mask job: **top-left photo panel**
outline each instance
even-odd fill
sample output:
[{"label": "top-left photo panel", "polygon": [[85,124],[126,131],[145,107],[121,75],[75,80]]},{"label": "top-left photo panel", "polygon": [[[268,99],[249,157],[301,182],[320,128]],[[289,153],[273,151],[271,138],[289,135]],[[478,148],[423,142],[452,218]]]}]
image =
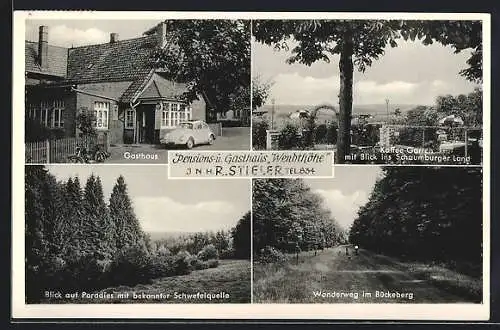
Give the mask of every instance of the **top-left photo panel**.
[{"label": "top-left photo panel", "polygon": [[250,150],[250,56],[250,21],[226,19],[132,19],[68,19],[67,13],[61,12],[61,16],[42,19],[25,19],[25,70],[25,163],[155,163],[164,164],[168,162],[168,150],[179,149],[208,150]]}]

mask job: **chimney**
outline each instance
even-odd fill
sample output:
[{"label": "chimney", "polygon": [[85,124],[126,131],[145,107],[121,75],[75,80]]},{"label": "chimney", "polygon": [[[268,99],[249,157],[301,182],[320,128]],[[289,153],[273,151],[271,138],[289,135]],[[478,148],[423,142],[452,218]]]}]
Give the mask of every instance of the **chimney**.
[{"label": "chimney", "polygon": [[39,29],[39,36],[38,49],[39,63],[42,69],[43,68],[48,68],[48,27],[46,26],[40,26]]},{"label": "chimney", "polygon": [[161,22],[157,27],[157,31],[156,32],[158,43],[158,47],[163,48],[166,44],[166,24],[165,22]]},{"label": "chimney", "polygon": [[110,43],[114,43],[118,41],[119,39],[119,34],[117,33],[110,33]]}]

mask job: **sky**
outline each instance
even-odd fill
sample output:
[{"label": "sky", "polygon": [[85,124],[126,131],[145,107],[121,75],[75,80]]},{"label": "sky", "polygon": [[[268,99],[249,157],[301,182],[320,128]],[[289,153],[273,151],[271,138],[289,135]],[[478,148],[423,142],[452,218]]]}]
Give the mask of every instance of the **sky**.
[{"label": "sky", "polygon": [[199,180],[167,180],[167,170],[165,166],[147,165],[143,166],[109,165],[94,166],[90,165],[52,165],[47,167],[52,174],[60,181],[66,181],[70,177],[78,176],[82,187],[83,188],[88,177],[93,173],[101,178],[105,200],[108,203],[114,185],[119,175],[123,175],[134,209],[143,229],[148,232],[191,232],[226,229],[232,228],[245,213],[250,210],[250,187],[249,180],[236,179],[232,180],[219,180],[215,179]]},{"label": "sky", "polygon": [[381,168],[377,166],[363,166],[350,165],[335,168],[334,178],[330,179],[305,179],[305,181],[311,188],[315,192],[319,194],[324,199],[324,206],[330,210],[332,215],[344,229],[348,229],[357,216],[357,212],[360,206],[366,204],[375,184],[377,178],[381,176],[382,172]]},{"label": "sky", "polygon": [[[374,104],[385,104],[385,99],[389,99],[392,104],[432,105],[438,95],[450,94],[455,95],[472,92],[476,85],[467,81],[457,73],[466,67],[466,61],[471,53],[467,51],[454,55],[452,48],[436,44],[425,46],[417,42],[410,42],[398,41],[398,47],[394,48],[388,47],[382,57],[374,62],[364,73],[354,70],[353,103],[361,105]],[[330,63],[322,62],[315,62],[310,67],[300,63],[286,64],[286,59],[291,56],[291,51],[282,50],[277,52],[273,47],[252,41],[253,76],[258,76],[262,82],[273,82],[270,99],[274,98],[277,105],[318,105],[323,103],[338,104],[338,97],[340,81],[338,63],[339,55],[332,57]],[[287,43],[291,50],[295,45],[293,41]]]},{"label": "sky", "polygon": [[109,42],[110,33],[118,33],[121,40],[141,37],[143,33],[159,23],[159,20],[118,20],[104,19],[80,20],[47,19],[43,20],[27,20],[25,38],[30,41],[38,41],[38,30],[39,26],[45,25],[49,27],[48,36],[48,42],[52,45],[65,47],[78,46],[103,43]]},{"label": "sky", "polygon": [[[436,44],[425,46],[418,42],[405,42],[401,40],[396,48],[387,48],[385,54],[363,73],[354,70],[353,104],[385,104],[385,99],[389,99],[391,104],[432,105],[438,95],[449,94],[456,95],[473,91],[476,85],[467,81],[457,73],[466,66],[470,51],[454,54],[451,48]],[[338,55],[332,58],[331,63],[317,62],[309,66],[298,64],[289,65],[285,62],[291,53],[286,51],[275,51],[272,46],[268,46],[252,41],[252,70],[254,76],[259,76],[261,80],[274,82],[269,100],[274,98],[277,105],[313,105],[325,103],[338,104],[339,80]],[[45,25],[49,27],[48,36],[49,44],[66,47],[79,46],[109,42],[110,32],[118,33],[121,40],[143,36],[143,32],[158,24],[159,20],[113,20],[107,19],[75,20],[50,19],[52,20],[26,20],[26,40],[38,41],[38,26]],[[290,50],[294,46],[293,42],[289,42]]]}]

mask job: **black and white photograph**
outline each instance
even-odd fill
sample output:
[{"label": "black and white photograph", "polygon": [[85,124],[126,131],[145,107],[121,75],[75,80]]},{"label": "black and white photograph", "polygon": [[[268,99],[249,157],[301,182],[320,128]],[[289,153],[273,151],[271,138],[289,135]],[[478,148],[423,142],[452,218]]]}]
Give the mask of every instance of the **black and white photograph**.
[{"label": "black and white photograph", "polygon": [[332,179],[253,179],[253,303],[308,303],[339,304],[362,303],[372,304],[423,303],[429,304],[458,303],[481,304],[483,297],[483,242],[482,169],[475,167],[388,167],[354,165],[336,169],[336,177]]},{"label": "black and white photograph", "polygon": [[252,146],[254,150],[274,149],[287,150],[333,150],[336,155],[336,163],[381,164],[482,165],[483,131],[483,38],[482,20],[355,20],[253,20],[252,27],[253,102],[252,107]]},{"label": "black and white photograph", "polygon": [[11,319],[16,320],[80,320],[189,322],[202,319],[244,322],[260,320],[335,321],[341,320],[484,321],[492,314],[490,205],[491,145],[491,16],[485,13],[400,13],[299,12],[22,10],[13,12],[12,167]]},{"label": "black and white photograph", "polygon": [[26,304],[63,304],[154,303],[200,304],[223,303],[251,303],[250,243],[250,183],[246,180],[167,180],[164,166],[27,165],[25,169],[25,244]]},{"label": "black and white photograph", "polygon": [[250,20],[129,20],[35,19],[26,21],[25,52],[25,156],[27,163],[167,163],[167,150],[177,148],[208,150],[250,150]]}]

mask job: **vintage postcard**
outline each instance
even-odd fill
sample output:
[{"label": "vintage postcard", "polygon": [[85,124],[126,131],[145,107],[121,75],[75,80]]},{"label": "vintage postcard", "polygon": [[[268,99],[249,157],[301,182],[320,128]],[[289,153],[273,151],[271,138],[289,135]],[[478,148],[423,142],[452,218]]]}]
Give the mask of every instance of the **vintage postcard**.
[{"label": "vintage postcard", "polygon": [[490,18],[489,14],[395,13],[17,11],[14,15],[12,286],[12,318],[17,320],[102,319],[351,320],[488,320],[490,316]]}]

